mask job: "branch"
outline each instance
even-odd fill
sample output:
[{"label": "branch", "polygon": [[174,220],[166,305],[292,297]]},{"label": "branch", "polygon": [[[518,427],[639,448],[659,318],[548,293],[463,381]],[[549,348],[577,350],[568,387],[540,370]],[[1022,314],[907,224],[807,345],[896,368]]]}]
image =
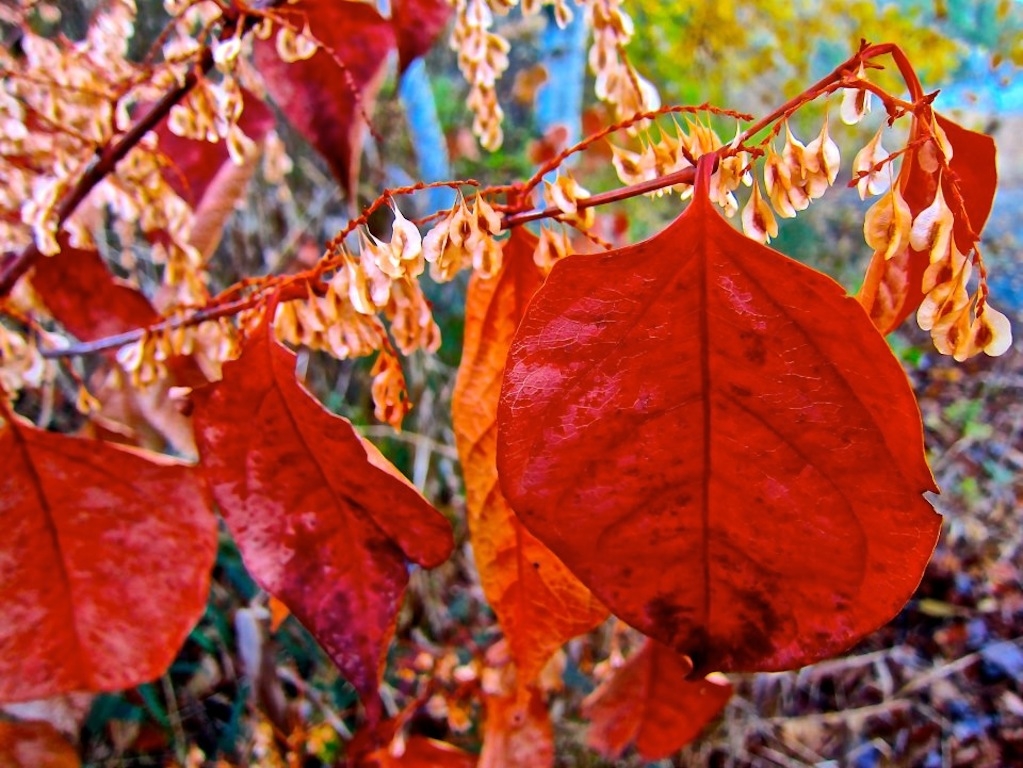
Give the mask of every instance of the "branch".
[{"label": "branch", "polygon": [[[670,174],[576,200],[577,209],[584,209],[622,200],[679,184],[692,184],[695,178],[695,167],[688,167]],[[555,218],[565,214],[561,209],[553,207],[513,214],[505,217],[502,223],[503,228],[509,228],[545,218]]]},{"label": "branch", "polygon": [[232,315],[255,306],[265,299],[261,293],[257,293],[241,299],[201,309],[185,317],[171,318],[150,326],[136,329],[90,341],[72,344],[62,348],[46,349],[39,351],[43,358],[50,359],[91,354],[117,348],[137,341],[150,333],[194,325]]},{"label": "branch", "polygon": [[[194,325],[235,314],[265,301],[267,292],[273,290],[281,292],[278,299],[284,301],[302,296],[311,283],[336,264],[329,257],[308,272],[293,276],[283,283],[264,283],[255,293],[243,298],[205,307],[186,317],[172,318],[149,327],[63,348],[41,351],[44,358],[56,358],[96,353],[137,341],[149,333]],[[744,131],[733,141],[717,150],[718,160],[745,149],[745,145],[759,132],[786,118],[807,103],[841,88],[857,70],[863,60],[886,54],[893,55],[914,96],[919,89],[915,76],[900,50],[892,44],[868,45],[864,43],[856,54],[797,96],[787,101]],[[563,151],[556,159],[545,164],[528,182],[498,187],[489,187],[483,192],[503,191],[520,194],[539,182],[543,174],[557,166],[564,158],[603,137],[643,120],[669,113],[711,111],[741,119],[750,119],[746,114],[713,108],[706,104],[695,107],[669,107],[647,113],[639,113],[626,120],[606,128]],[[688,167],[670,174],[576,200],[580,210],[623,200],[680,184],[694,184],[696,167]],[[340,246],[346,236],[394,196],[440,186],[479,185],[474,179],[451,182],[419,183],[385,192],[327,244],[329,252]],[[506,229],[543,219],[564,217],[564,211],[553,207],[505,214],[501,227]],[[281,0],[267,0],[268,5]]]},{"label": "branch", "polygon": [[[56,222],[58,230],[89,194],[141,140],[144,136],[165,118],[174,106],[182,100],[214,65],[213,50],[207,45],[195,67],[191,68],[180,85],[167,93],[115,143],[107,146],[100,155],[85,171],[69,194],[65,197],[56,210]],[[41,255],[38,247],[34,240],[20,253],[14,256],[7,254],[0,264],[0,297],[7,296],[19,278],[27,272]],[[227,18],[219,37],[223,40],[234,35],[240,19],[246,29],[258,20],[258,16],[241,16],[236,18]],[[283,0],[269,0],[262,6],[269,8]]]},{"label": "branch", "polygon": [[[919,82],[903,52],[894,44],[869,45],[863,44],[858,52],[800,94],[787,101],[743,131],[734,141],[718,150],[719,159],[733,151],[740,151],[756,134],[791,115],[807,103],[841,88],[844,81],[855,72],[863,60],[887,54],[893,57],[915,101],[924,98]],[[582,209],[626,199],[680,184],[693,184],[696,168],[690,167],[661,177],[578,200],[577,207]],[[545,164],[521,189],[528,190],[537,184],[543,175],[557,167],[565,157],[584,148],[593,141],[644,119],[650,119],[669,112],[709,110],[708,104],[697,107],[669,108],[636,115],[620,123],[607,127],[594,136],[586,138]],[[558,218],[564,212],[554,206],[547,208],[506,215],[503,222],[504,229],[546,218]],[[747,116],[725,110],[715,110],[741,119]],[[885,93],[867,82],[863,85],[880,95]],[[913,105],[905,102],[897,102],[907,109]],[[519,189],[513,185],[508,190]]]}]

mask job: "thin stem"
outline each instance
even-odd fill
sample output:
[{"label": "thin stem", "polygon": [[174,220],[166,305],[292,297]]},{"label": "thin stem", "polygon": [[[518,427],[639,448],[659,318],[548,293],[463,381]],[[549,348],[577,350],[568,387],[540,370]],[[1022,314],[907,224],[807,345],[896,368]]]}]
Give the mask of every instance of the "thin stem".
[{"label": "thin stem", "polygon": [[647,112],[639,113],[602,129],[596,133],[586,137],[547,161],[523,184],[494,188],[500,190],[521,190],[524,194],[536,187],[546,174],[556,169],[571,155],[583,150],[600,139],[627,128],[645,120],[651,120],[664,115],[682,113],[697,114],[701,112],[709,112],[734,118],[741,121],[752,121],[752,116],[744,113],[723,109],[705,103],[697,106],[670,106]]},{"label": "thin stem", "polygon": [[266,301],[268,291],[274,288],[280,302],[306,297],[307,293],[303,286],[309,281],[304,278],[297,278],[281,285],[275,284],[265,286],[259,291],[241,299],[214,305],[201,309],[188,316],[171,318],[153,325],[94,340],[70,345],[65,348],[40,350],[41,357],[50,359],[92,354],[120,347],[137,341],[150,333],[197,325],[224,317],[229,317],[256,306]]},{"label": "thin stem", "polygon": [[[679,184],[692,184],[695,177],[695,168],[688,167],[667,175],[576,200],[577,208],[583,210],[592,207],[626,199]],[[543,209],[524,212],[506,216],[503,221],[503,228],[509,228],[545,218],[555,218],[565,214],[559,208],[550,207]]]}]

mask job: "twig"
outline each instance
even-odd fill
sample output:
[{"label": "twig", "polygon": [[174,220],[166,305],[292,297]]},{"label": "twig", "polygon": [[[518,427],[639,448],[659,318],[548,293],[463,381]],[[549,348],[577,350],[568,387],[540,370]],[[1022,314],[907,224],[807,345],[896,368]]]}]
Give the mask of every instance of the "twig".
[{"label": "twig", "polygon": [[[679,184],[692,184],[695,178],[695,168],[688,167],[667,175],[576,200],[577,208],[581,210],[596,206],[618,201]],[[555,206],[542,209],[513,214],[504,218],[503,227],[509,228],[545,218],[553,218],[564,215],[563,211]]]}]

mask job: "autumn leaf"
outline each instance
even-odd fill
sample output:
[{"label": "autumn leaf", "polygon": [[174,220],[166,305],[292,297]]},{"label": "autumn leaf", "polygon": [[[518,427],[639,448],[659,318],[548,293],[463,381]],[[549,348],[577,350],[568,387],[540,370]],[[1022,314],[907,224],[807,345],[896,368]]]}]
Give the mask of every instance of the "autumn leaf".
[{"label": "autumn leaf", "polygon": [[378,749],[361,760],[358,764],[358,768],[474,768],[477,763],[476,757],[447,743],[417,735],[413,735],[402,741],[396,749],[393,744]]},{"label": "autumn leaf", "polygon": [[[934,112],[936,123],[944,132],[953,150],[949,168],[960,188],[969,222],[958,217],[952,234],[959,252],[969,255],[990,214],[997,185],[996,152],[994,140],[989,136],[969,130]],[[924,273],[931,262],[929,253],[908,247],[888,261],[882,253],[874,253],[858,298],[882,334],[888,334],[919,308],[924,296],[922,285]],[[899,186],[914,218],[934,200],[938,182],[935,173],[921,167],[921,153],[934,150],[925,145],[907,153],[900,175]],[[941,188],[946,200],[954,200],[952,179],[941,177]],[[911,136],[919,135],[919,118],[914,118]]]},{"label": "autumn leaf", "polygon": [[702,730],[726,705],[732,693],[731,685],[722,678],[688,679],[692,669],[691,662],[660,643],[647,639],[645,644],[583,701],[582,714],[592,721],[587,734],[587,745],[609,759],[618,759],[631,743],[645,761],[654,761],[667,757],[697,737]]},{"label": "autumn leaf", "polygon": [[361,696],[371,719],[379,716],[378,680],[400,600],[408,580],[407,560],[432,568],[449,557],[453,544],[449,523],[396,471],[379,469],[380,456],[371,456],[349,422],[325,410],[294,378],[295,356],[273,338],[271,325],[264,320],[247,342],[240,358],[225,365],[223,380],[194,393],[196,435],[202,469],[254,580],[283,602],[313,634]]},{"label": "autumn leaf", "polygon": [[[169,129],[168,120],[164,119],[154,130],[158,138],[158,147],[167,164],[162,173],[169,186],[195,210],[201,207],[218,176],[223,176],[234,163],[224,141],[211,142],[178,136]],[[246,137],[258,145],[275,125],[274,113],[259,98],[247,90],[241,89],[243,110],[237,124]]]},{"label": "autumn leaf", "polygon": [[463,351],[452,404],[455,435],[466,486],[466,505],[473,552],[486,598],[496,613],[520,675],[527,681],[534,681],[553,653],[567,640],[590,629],[604,619],[608,612],[552,553],[521,525],[502,495],[498,483],[496,463],[497,430],[496,417],[505,360],[513,336],[527,304],[542,282],[542,275],[532,259],[538,239],[523,228],[517,228],[503,246],[502,270],[490,280],[473,275],[468,288]]},{"label": "autumn leaf", "polygon": [[572,256],[558,263],[529,306],[510,351],[499,411],[498,465],[502,490],[519,517],[617,616],[693,660],[698,672],[793,668],[841,651],[894,616],[918,584],[937,537],[940,519],[920,494],[935,489],[924,456],[919,412],[904,372],[860,306],[831,279],[742,236],[726,223],[708,200],[711,156],[700,165],[693,202],[679,218],[651,240],[600,255]]},{"label": "autumn leaf", "polygon": [[412,700],[395,716],[379,722],[373,726],[361,728],[347,746],[347,764],[357,768],[475,768],[476,757],[447,743],[416,734],[409,735],[407,731],[412,720],[420,710],[426,697],[424,696]]},{"label": "autumn leaf", "polygon": [[452,6],[445,0],[395,0],[392,4],[392,23],[394,27],[399,55],[399,71],[403,73],[413,61],[427,53],[446,26],[451,15]]},{"label": "autumn leaf", "polygon": [[49,723],[41,722],[12,722],[0,721],[0,765],[10,768],[78,768],[81,764],[75,748]]},{"label": "autumn leaf", "polygon": [[309,29],[315,39],[331,49],[337,57],[323,47],[308,59],[287,63],[277,53],[275,36],[268,41],[255,41],[253,60],[264,80],[268,92],[287,119],[316,149],[327,161],[349,199],[353,197],[358,178],[362,143],[367,127],[366,120],[385,74],[389,53],[395,49],[394,31],[389,21],[380,16],[371,4],[341,0],[301,0],[278,9],[278,13],[285,14],[298,30]]},{"label": "autumn leaf", "polygon": [[[147,327],[160,321],[161,317],[141,291],[127,281],[114,277],[97,250],[70,247],[65,234],[59,236],[61,247],[59,254],[39,260],[31,274],[32,287],[41,297],[51,315],[70,333],[83,341],[92,341]],[[101,403],[100,411],[91,414],[86,429],[94,436],[157,450],[169,445],[180,455],[193,456],[194,450],[190,422],[167,396],[168,381],[142,389],[131,386],[127,376],[96,370],[90,380],[90,390]],[[179,356],[168,361],[174,380],[181,384],[206,381],[194,360]]]},{"label": "autumn leaf", "polygon": [[119,448],[104,442],[43,431],[10,416],[0,432],[0,455],[5,457],[5,471],[0,478],[0,523],[5,533],[0,550],[0,591],[4,596],[5,621],[0,626],[0,702],[43,698],[70,691],[113,691],[146,682],[162,675],[204,610],[216,547],[216,524],[203,488],[190,468],[156,454]]},{"label": "autumn leaf", "polygon": [[38,260],[31,275],[31,283],[54,318],[72,334],[85,342],[114,335],[150,325],[159,321],[160,317],[147,298],[134,286],[113,276],[96,249],[73,248],[68,242],[66,233],[58,236],[62,249],[54,256]]},{"label": "autumn leaf", "polygon": [[159,139],[158,146],[167,162],[162,175],[175,192],[190,205],[194,213],[188,241],[207,260],[212,256],[223,234],[224,226],[255,173],[257,162],[267,134],[275,125],[274,115],[267,105],[249,91],[241,89],[243,110],[237,126],[252,143],[237,163],[231,156],[224,141],[211,142],[181,137],[171,132],[166,118],[154,129]]}]

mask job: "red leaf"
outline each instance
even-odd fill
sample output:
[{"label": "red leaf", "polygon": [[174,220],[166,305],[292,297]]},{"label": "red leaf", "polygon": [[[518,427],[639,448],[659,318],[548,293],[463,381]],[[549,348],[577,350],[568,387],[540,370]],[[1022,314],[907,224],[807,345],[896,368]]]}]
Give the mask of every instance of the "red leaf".
[{"label": "red leaf", "polygon": [[216,550],[216,525],[204,491],[190,468],[160,456],[118,448],[103,442],[41,431],[19,421],[9,422],[0,432],[0,454],[7,462],[0,482],[0,526],[5,532],[0,551],[0,591],[4,596],[5,621],[0,624],[0,701],[37,699],[75,690],[106,691],[130,687],[162,675],[205,607],[210,574]]},{"label": "red leaf", "polygon": [[[171,164],[163,170],[164,177],[173,190],[194,209],[199,208],[211,184],[228,164],[233,164],[224,141],[211,142],[181,137],[171,132],[166,118],[154,129],[159,138],[159,150]],[[242,89],[244,107],[238,125],[244,134],[258,144],[274,126],[275,119],[272,111],[254,94]]]},{"label": "red leaf", "polygon": [[307,24],[315,39],[335,50],[337,60],[326,49],[320,49],[308,60],[286,63],[277,55],[274,38],[254,43],[254,62],[263,77],[269,93],[289,121],[326,159],[347,195],[352,200],[357,182],[362,143],[367,127],[365,116],[370,114],[373,101],[384,77],[388,56],[395,47],[394,31],[389,20],[383,19],[369,3],[334,0],[302,0],[279,9],[300,31]]},{"label": "red leaf", "polygon": [[703,729],[726,705],[733,691],[730,684],[709,679],[687,680],[692,670],[692,662],[650,639],[591,694],[583,702],[583,715],[592,721],[587,736],[587,745],[610,759],[618,759],[632,743],[645,761],[652,761],[667,757],[697,737]]},{"label": "red leaf", "polygon": [[[160,322],[162,318],[142,292],[128,282],[115,277],[109,270],[99,253],[93,249],[77,249],[68,245],[66,233],[58,235],[61,246],[59,254],[37,260],[31,274],[31,283],[54,318],[68,331],[82,341],[92,341],[146,327]],[[193,358],[175,355],[168,362],[174,383],[180,385],[198,385],[206,382],[206,378]],[[147,413],[139,414],[160,430],[168,419],[157,419],[159,409],[168,409],[166,399],[147,407],[143,400],[152,400],[152,395],[134,391],[126,386],[120,394]],[[186,433],[184,443],[178,442],[176,448],[187,448],[192,439]],[[169,419],[181,423],[180,414],[168,414]]]},{"label": "red leaf", "polygon": [[940,520],[920,494],[935,487],[924,458],[919,410],[902,369],[859,305],[829,278],[743,237],[723,220],[708,199],[710,165],[703,161],[693,202],[670,227],[648,241],[599,255],[573,256],[559,262],[530,305],[511,349],[500,404],[498,461],[502,490],[521,519],[617,616],[693,659],[697,670],[766,670],[796,667],[841,651],[894,616],[915,589],[934,545]]},{"label": "red leaf", "polygon": [[381,747],[365,757],[357,764],[359,768],[475,768],[477,761],[476,757],[447,743],[417,735],[412,735],[402,742],[400,750],[394,750],[392,746]]},{"label": "red leaf", "polygon": [[347,745],[347,763],[355,768],[459,768],[475,768],[476,757],[447,743],[419,735],[407,735],[410,722],[420,710],[424,702],[425,696],[411,701],[395,716],[359,730]]},{"label": "red leaf", "polygon": [[37,260],[31,278],[32,284],[56,320],[80,340],[89,341],[117,334],[156,323],[161,318],[144,295],[136,288],[112,275],[96,250],[72,248],[66,241],[66,235],[62,235],[61,250],[57,255]]},{"label": "red leaf", "polygon": [[427,53],[446,26],[451,14],[451,5],[445,0],[395,0],[392,4],[392,23],[394,27],[399,55],[399,71],[403,73],[414,60]]},{"label": "red leaf", "polygon": [[[937,122],[945,133],[953,149],[953,157],[948,167],[958,182],[970,224],[957,216],[954,227],[954,241],[961,254],[969,254],[990,214],[997,185],[996,150],[994,140],[987,135],[968,130],[935,112]],[[874,253],[870,263],[858,299],[868,312],[881,333],[886,334],[898,327],[906,318],[917,310],[923,300],[922,282],[924,273],[930,262],[930,254],[908,248],[886,261],[883,252]],[[923,170],[918,159],[922,149],[907,153],[897,182],[914,218],[934,200],[937,182],[934,174]],[[952,180],[942,177],[942,190],[946,200],[953,201]],[[915,119],[911,135],[916,136],[919,129]]]},{"label": "red leaf", "polygon": [[10,722],[0,721],[0,765],[10,768],[78,768],[81,764],[75,749],[51,724],[42,722]]},{"label": "red leaf", "polygon": [[[997,173],[996,146],[993,138],[985,134],[967,129],[935,112],[935,117],[953,148],[954,154],[949,167],[957,177],[969,221],[969,228],[961,218],[955,222],[955,240],[961,252],[969,252],[990,216],[997,187]],[[949,180],[943,180],[943,189],[947,192],[950,186]]]},{"label": "red leaf", "polygon": [[446,560],[453,546],[450,526],[408,482],[380,468],[348,421],[326,411],[294,378],[295,355],[276,342],[266,320],[246,344],[240,359],[224,365],[224,380],[196,392],[194,418],[202,468],[254,579],[288,606],[292,613],[312,632],[362,697],[372,719],[380,713],[376,690],[384,654],[394,629],[395,614],[408,579],[406,559],[430,568]]},{"label": "red leaf", "polygon": [[497,434],[496,416],[505,361],[513,336],[529,300],[542,284],[542,275],[532,259],[538,239],[523,228],[517,228],[503,246],[503,265],[499,274],[488,280],[474,274],[468,288],[463,352],[453,399],[453,420],[466,488],[466,501],[473,552],[485,595],[498,617],[520,675],[526,683],[534,681],[551,656],[565,641],[592,628],[606,617],[607,611],[555,556],[522,526],[499,490],[496,462]]}]

